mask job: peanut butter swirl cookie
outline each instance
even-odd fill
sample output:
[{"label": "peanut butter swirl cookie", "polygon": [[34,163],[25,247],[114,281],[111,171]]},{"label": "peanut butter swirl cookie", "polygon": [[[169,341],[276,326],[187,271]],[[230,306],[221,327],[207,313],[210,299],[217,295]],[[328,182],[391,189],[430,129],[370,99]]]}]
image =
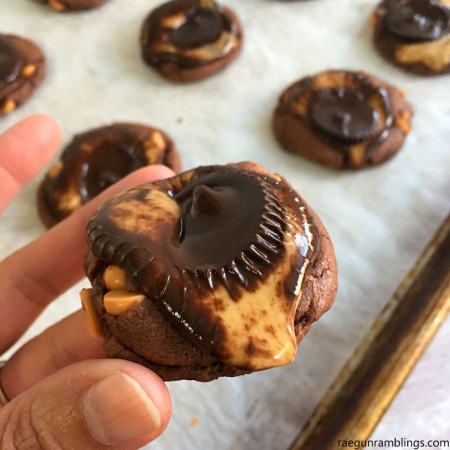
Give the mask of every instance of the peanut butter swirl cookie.
[{"label": "peanut butter swirl cookie", "polygon": [[46,226],[50,227],[67,217],[111,185],[135,170],[148,165],[161,164],[168,166],[176,172],[180,171],[180,159],[172,141],[162,130],[145,125],[125,123],[118,123],[86,131],[75,136],[73,140],[62,152],[59,160],[48,171],[39,188],[37,199],[39,216]]},{"label": "peanut butter swirl cookie", "polygon": [[186,82],[203,79],[221,70],[237,57],[241,50],[243,35],[239,19],[231,9],[220,6],[213,0],[173,0],[163,4],[151,12],[144,22],[141,34],[141,45],[142,57],[147,64],[153,67],[163,76],[171,81]]},{"label": "peanut butter swirl cookie", "polygon": [[166,380],[191,379],[206,381],[222,376],[232,376],[288,364],[294,360],[299,342],[312,325],[332,304],[337,288],[335,256],[327,232],[315,214],[285,180],[253,163],[242,163],[233,165],[201,167],[162,181],[145,184],[125,192],[103,205],[91,220],[88,229],[89,249],[86,258],[86,272],[92,283],[92,289],[82,291],[82,300],[93,332],[104,334],[106,355],[136,361],[154,370]]},{"label": "peanut butter swirl cookie", "polygon": [[327,166],[339,169],[360,169],[378,165],[392,158],[400,149],[410,130],[413,111],[403,91],[366,72],[354,72],[339,70],[330,70],[311,76],[305,77],[288,87],[281,95],[273,116],[273,127],[276,138],[284,149],[301,155]]},{"label": "peanut butter swirl cookie", "polygon": [[372,15],[372,23],[374,30],[373,40],[376,47],[383,56],[395,64],[408,71],[426,76],[446,74],[450,73],[450,0],[383,0],[377,7]]}]

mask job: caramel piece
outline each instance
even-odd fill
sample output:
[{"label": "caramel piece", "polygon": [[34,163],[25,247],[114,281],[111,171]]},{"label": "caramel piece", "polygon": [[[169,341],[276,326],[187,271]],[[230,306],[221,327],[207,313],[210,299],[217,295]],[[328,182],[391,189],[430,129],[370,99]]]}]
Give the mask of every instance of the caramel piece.
[{"label": "caramel piece", "polygon": [[66,9],[64,5],[57,0],[48,0],[48,3],[55,11],[60,12],[65,10]]},{"label": "caramel piece", "polygon": [[62,162],[59,161],[53,165],[49,170],[48,172],[48,176],[51,178],[55,178],[61,171],[63,167],[63,166]]},{"label": "caramel piece", "polygon": [[396,125],[402,130],[405,135],[409,133],[411,129],[410,115],[405,111],[401,111],[396,119]]},{"label": "caramel piece", "polygon": [[37,68],[35,64],[28,64],[22,68],[21,72],[24,77],[29,77],[33,76],[36,72]]},{"label": "caramel piece", "polygon": [[16,104],[14,100],[10,99],[8,99],[3,105],[0,112],[3,114],[7,114],[11,112],[16,108]]},{"label": "caramel piece", "polygon": [[158,148],[163,149],[167,146],[167,143],[163,136],[159,131],[155,131],[152,135],[152,140],[153,142]]},{"label": "caramel piece", "polygon": [[125,290],[113,290],[104,295],[104,307],[108,313],[114,316],[119,316],[125,313],[129,309],[137,303],[142,301],[145,297],[144,295],[137,293],[132,293]]},{"label": "caramel piece", "polygon": [[112,265],[107,267],[104,273],[103,278],[105,285],[108,290],[116,290],[127,291],[127,283],[125,273],[119,266]]},{"label": "caramel piece", "polygon": [[90,335],[94,337],[102,336],[100,323],[100,319],[96,310],[93,304],[92,293],[92,289],[81,289],[80,296],[83,308],[86,313],[87,317],[88,329]]}]

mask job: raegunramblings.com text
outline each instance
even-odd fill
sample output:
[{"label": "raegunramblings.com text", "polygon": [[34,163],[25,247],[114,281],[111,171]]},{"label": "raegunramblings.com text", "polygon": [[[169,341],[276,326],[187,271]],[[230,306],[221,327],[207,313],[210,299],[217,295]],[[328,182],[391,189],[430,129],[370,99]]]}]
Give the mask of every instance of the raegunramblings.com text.
[{"label": "raegunramblings.com text", "polygon": [[384,440],[377,439],[371,440],[372,439],[364,440],[338,440],[337,443],[338,448],[360,449],[373,448],[383,448],[388,449],[392,448],[409,449],[419,450],[420,449],[450,449],[450,440],[445,440],[429,439],[431,440],[420,439],[392,438]]}]

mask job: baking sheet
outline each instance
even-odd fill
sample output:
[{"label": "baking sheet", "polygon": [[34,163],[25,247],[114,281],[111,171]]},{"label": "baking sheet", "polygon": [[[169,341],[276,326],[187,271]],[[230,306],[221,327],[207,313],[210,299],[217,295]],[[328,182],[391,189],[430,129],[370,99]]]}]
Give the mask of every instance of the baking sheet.
[{"label": "baking sheet", "polygon": [[[274,0],[226,0],[240,16],[246,33],[242,56],[224,72],[203,82],[186,85],[171,85],[145,66],[139,57],[138,39],[141,20],[160,1],[112,0],[100,9],[86,13],[59,15],[29,0],[0,0],[0,30],[33,38],[48,55],[48,77],[31,101],[8,117],[0,119],[0,131],[32,113],[43,112],[53,115],[61,123],[65,143],[77,132],[116,121],[135,121],[159,126],[174,138],[181,154],[184,168],[251,159],[286,177],[324,220],[335,245],[340,271],[340,286],[335,306],[315,326],[300,346],[297,361],[287,367],[233,379],[223,379],[207,384],[183,381],[169,384],[174,403],[174,416],[165,434],[150,447],[154,449],[286,449],[305,421],[338,371],[450,209],[450,77],[426,79],[404,73],[383,60],[372,48],[368,18],[376,3],[372,0],[318,0],[303,2],[281,2]],[[404,89],[416,110],[412,131],[401,154],[384,166],[359,173],[342,173],[328,170],[279,149],[270,130],[271,114],[281,90],[298,78],[330,68],[365,69]],[[420,439],[449,438],[450,366],[446,353],[450,336],[448,322],[373,437],[385,440],[400,437]],[[44,231],[34,210],[37,181],[30,184],[16,202],[3,214],[0,223],[0,257],[5,256]],[[88,284],[84,280],[53,304],[24,337],[29,338],[54,321],[79,307],[78,290]]]}]

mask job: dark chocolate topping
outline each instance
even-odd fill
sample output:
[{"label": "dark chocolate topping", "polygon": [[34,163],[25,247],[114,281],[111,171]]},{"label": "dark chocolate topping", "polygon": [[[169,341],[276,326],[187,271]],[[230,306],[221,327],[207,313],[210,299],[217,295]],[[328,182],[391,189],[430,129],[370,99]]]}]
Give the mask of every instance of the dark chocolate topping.
[{"label": "dark chocolate topping", "polygon": [[[111,185],[135,170],[153,164],[164,164],[178,170],[172,142],[163,132],[154,128],[136,124],[119,123],[90,130],[75,136],[73,140],[62,152],[60,161],[56,166],[56,170],[50,170],[42,184],[39,191],[40,202],[45,203],[45,208],[54,219],[55,223],[63,219]],[[160,135],[158,144],[153,141],[155,130]]]},{"label": "dark chocolate topping", "polygon": [[223,30],[223,21],[220,12],[215,9],[205,8],[204,7],[192,6],[186,16],[186,22],[178,28],[169,32],[169,39],[172,44],[181,49],[187,49],[200,47],[215,42],[220,36]]},{"label": "dark chocolate topping", "polygon": [[138,148],[134,143],[118,142],[113,143],[106,143],[94,150],[86,160],[82,163],[82,175],[79,190],[83,202],[86,202],[99,194],[104,190],[127,175],[135,170],[148,164],[143,151]]},{"label": "dark chocolate topping", "polygon": [[[173,0],[163,4],[151,12],[145,20],[141,35],[142,54],[146,62],[157,67],[174,63],[178,68],[191,69],[206,65],[229,54],[236,47],[227,45],[228,42],[239,41],[241,37],[241,30],[235,14],[226,8],[222,8],[212,1],[205,5],[198,0]],[[209,51],[202,54],[201,49],[209,45],[218,45],[210,56]],[[230,34],[225,43],[221,39],[223,32]]]},{"label": "dark chocolate topping", "polygon": [[378,113],[371,105],[368,98],[361,90],[344,87],[328,89],[319,90],[312,98],[309,110],[309,116],[314,125],[322,132],[334,138],[348,142],[356,142],[364,139],[370,136],[375,129],[378,118]]},{"label": "dark chocolate topping", "polygon": [[[89,225],[89,241],[95,256],[105,262],[116,264],[133,274],[136,288],[153,298],[169,297],[171,311],[185,308],[186,297],[196,298],[219,285],[224,286],[236,301],[240,296],[240,287],[249,290],[271,271],[283,253],[283,239],[285,224],[282,209],[269,184],[260,177],[228,167],[224,169],[206,167],[197,169],[196,176],[180,184],[181,177],[174,177],[179,181],[171,183],[171,179],[153,184],[167,191],[169,196],[179,204],[179,218],[175,221],[166,219],[163,212],[160,218],[151,220],[160,223],[156,238],[140,233],[136,222],[136,232],[119,228],[109,217],[109,209],[116,205],[107,203],[98,212]],[[146,211],[155,207],[146,200],[146,194],[156,187],[142,188],[131,193],[132,197],[123,199],[126,205],[131,199],[142,204],[141,212],[135,211],[140,220],[145,220]],[[111,247],[109,236],[114,237],[114,246]]]},{"label": "dark chocolate topping", "polygon": [[413,42],[431,41],[440,39],[446,36],[450,31],[450,9],[440,5],[432,0],[388,0],[388,4],[386,20],[387,25],[390,31],[401,39]]},{"label": "dark chocolate topping", "polygon": [[182,236],[178,246],[166,250],[171,257],[175,265],[193,270],[220,269],[231,262],[240,252],[248,247],[259,231],[265,204],[264,194],[260,184],[256,178],[240,175],[236,173],[210,174],[189,185],[175,196],[182,209]]},{"label": "dark chocolate topping", "polygon": [[11,45],[6,38],[0,37],[0,86],[10,82],[16,79],[20,72],[23,62],[22,58],[12,45]]},{"label": "dark chocolate topping", "polygon": [[[175,224],[161,217],[162,224],[161,238],[155,239],[129,231],[116,229],[107,217],[107,206],[98,213],[98,221],[105,227],[114,227],[107,232],[121,237],[120,240],[129,242],[164,262],[169,272],[174,268],[196,274],[200,271],[205,273],[213,271],[221,277],[221,272],[226,268],[236,264],[235,258],[240,260],[243,252],[249,250],[248,262],[240,261],[243,267],[237,280],[248,288],[252,276],[261,276],[267,267],[271,266],[275,255],[282,251],[284,221],[280,205],[271,192],[269,185],[259,178],[237,170],[225,169],[212,172],[209,167],[203,171],[199,169],[200,175],[169,191],[167,195],[179,205],[179,218]],[[135,191],[133,198],[142,203],[142,208],[151,208],[146,202],[147,189]],[[154,183],[167,187],[168,181]]]},{"label": "dark chocolate topping", "polygon": [[[220,318],[220,311],[224,308],[223,287],[227,290],[232,300],[239,302],[246,291],[253,291],[283,263],[289,266],[292,273],[285,287],[280,279],[280,301],[288,308],[298,296],[299,284],[312,251],[305,208],[296,194],[289,185],[261,174],[227,166],[211,166],[198,168],[167,180],[146,184],[123,193],[103,205],[88,224],[88,239],[93,255],[105,265],[114,264],[124,269],[131,284],[136,291],[144,293],[152,302],[156,301],[169,316],[176,327],[206,344],[215,355],[226,358],[228,337]],[[285,262],[281,257],[287,253],[287,247],[295,257]],[[252,321],[252,317],[241,317],[245,324]],[[217,296],[211,295],[211,291],[217,292]]]}]

